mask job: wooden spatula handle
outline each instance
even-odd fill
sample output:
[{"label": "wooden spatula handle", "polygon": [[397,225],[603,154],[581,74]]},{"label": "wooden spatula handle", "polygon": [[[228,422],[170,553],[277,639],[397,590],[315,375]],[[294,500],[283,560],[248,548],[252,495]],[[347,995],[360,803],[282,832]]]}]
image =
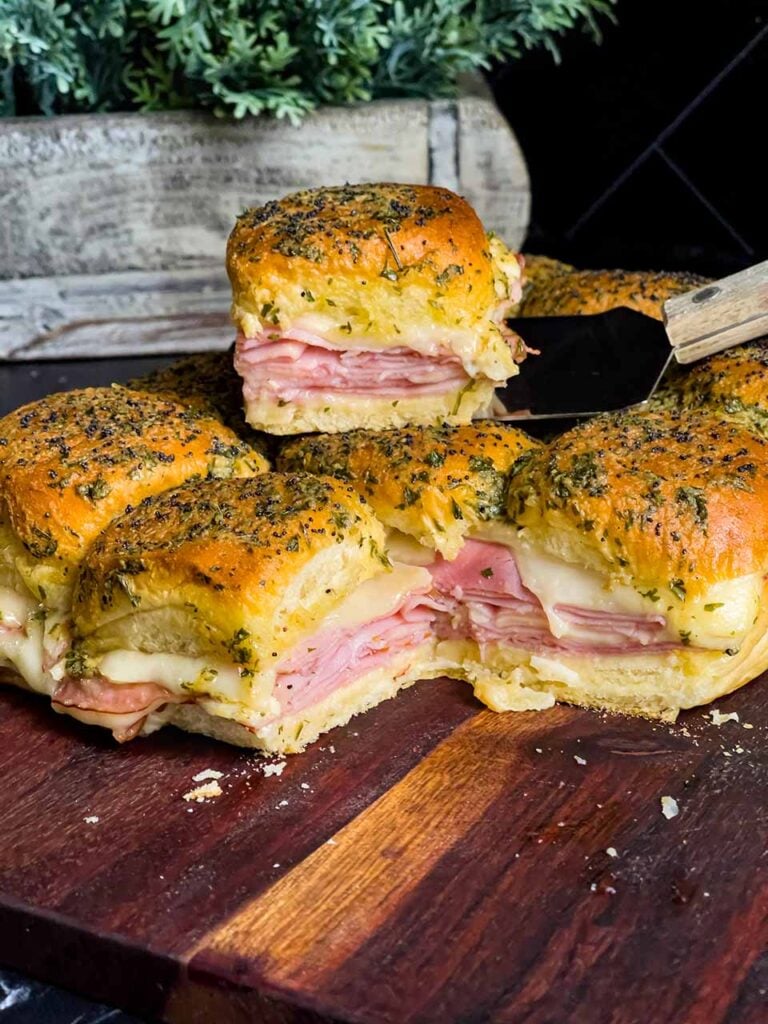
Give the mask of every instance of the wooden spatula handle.
[{"label": "wooden spatula handle", "polygon": [[664,317],[668,336],[678,363],[687,364],[742,342],[768,334],[768,260],[738,273],[669,300],[664,305]]}]

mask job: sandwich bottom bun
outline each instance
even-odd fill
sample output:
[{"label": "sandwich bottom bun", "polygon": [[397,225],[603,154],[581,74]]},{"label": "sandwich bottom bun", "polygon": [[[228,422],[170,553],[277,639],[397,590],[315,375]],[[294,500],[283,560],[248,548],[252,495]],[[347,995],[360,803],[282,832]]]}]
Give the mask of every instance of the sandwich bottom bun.
[{"label": "sandwich bottom bun", "polygon": [[368,396],[330,397],[310,403],[286,403],[281,405],[276,399],[263,396],[245,401],[245,418],[252,428],[278,435],[289,435],[314,432],[335,433],[361,428],[378,430],[401,427],[412,424],[468,424],[476,416],[483,415],[493,405],[496,383],[485,378],[471,380],[461,388],[439,395],[430,395],[396,399],[375,399]]},{"label": "sandwich bottom bun", "polygon": [[768,668],[768,610],[766,606],[738,652],[732,655],[712,650],[680,649],[643,655],[576,655],[556,652],[537,654],[499,643],[485,645],[481,653],[475,641],[443,641],[438,644],[437,657],[446,675],[462,678],[472,685],[476,698],[496,712],[542,710],[560,703],[670,722],[675,722],[680,711],[707,704],[730,693],[754,679]]},{"label": "sandwich bottom bun", "polygon": [[146,735],[169,723],[185,731],[202,734],[238,746],[259,750],[267,754],[285,754],[301,752],[321,735],[333,728],[346,724],[353,716],[366,712],[419,680],[432,678],[442,674],[435,666],[434,647],[431,642],[415,649],[405,652],[388,665],[361,676],[314,705],[255,729],[226,718],[217,717],[198,705],[190,704],[179,705],[156,716],[149,715],[141,734]]}]

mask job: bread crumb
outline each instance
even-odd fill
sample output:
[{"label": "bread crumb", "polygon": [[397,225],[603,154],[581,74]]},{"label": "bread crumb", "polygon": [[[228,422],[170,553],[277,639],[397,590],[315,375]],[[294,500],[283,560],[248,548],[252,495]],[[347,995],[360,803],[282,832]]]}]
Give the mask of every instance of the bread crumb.
[{"label": "bread crumb", "polygon": [[209,780],[216,780],[221,779],[225,774],[221,772],[213,769],[207,769],[197,773],[197,774],[192,777],[192,781],[197,782],[203,782]]},{"label": "bread crumb", "polygon": [[677,816],[679,812],[679,807],[677,801],[671,796],[666,795],[661,797],[661,809],[662,813],[666,819],[671,819]]},{"label": "bread crumb", "polygon": [[286,765],[287,761],[282,761],[275,763],[267,763],[262,766],[262,772],[265,777],[277,776],[281,775]]},{"label": "bread crumb", "polygon": [[582,765],[582,766],[587,764],[587,760],[583,758],[578,755],[574,755],[574,760],[575,760],[577,764]]},{"label": "bread crumb", "polygon": [[722,714],[717,709],[712,709],[707,713],[711,716],[712,724],[718,727],[730,721],[734,721],[739,722],[739,716],[737,712]]},{"label": "bread crumb", "polygon": [[84,822],[90,824],[95,824],[99,822],[99,817],[95,815],[91,815],[83,818]]},{"label": "bread crumb", "polygon": [[220,796],[223,792],[218,782],[214,780],[203,785],[199,786],[183,795],[184,801],[194,801],[200,803]]},{"label": "bread crumb", "polygon": [[310,788],[309,784],[303,782],[300,784],[300,788],[304,790],[309,790]]},{"label": "bread crumb", "polygon": [[617,849],[611,846],[607,848],[605,852],[611,857],[616,859],[619,855]]},{"label": "bread crumb", "polygon": [[330,839],[326,841],[326,845],[330,845],[334,846],[337,845],[336,839],[335,841],[334,839]]},{"label": "bread crumb", "polygon": [[289,802],[287,799],[284,799],[279,802],[276,806],[278,808],[288,806]]}]

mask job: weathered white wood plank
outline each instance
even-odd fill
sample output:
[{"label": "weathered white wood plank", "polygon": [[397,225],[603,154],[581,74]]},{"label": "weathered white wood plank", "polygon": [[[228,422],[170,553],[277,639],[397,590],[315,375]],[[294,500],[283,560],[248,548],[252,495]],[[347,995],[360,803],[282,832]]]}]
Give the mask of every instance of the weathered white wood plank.
[{"label": "weathered white wood plank", "polygon": [[768,334],[768,260],[715,282],[669,299],[664,305],[664,316],[667,333],[678,362],[687,364],[737,344]]},{"label": "weathered white wood plank", "polygon": [[103,356],[216,349],[230,345],[235,333],[229,317],[230,290],[224,269],[216,267],[162,272],[134,272],[64,276],[0,282],[0,359],[31,359]]},{"label": "weathered white wood plank", "polygon": [[199,112],[91,115],[0,121],[0,358],[35,358],[181,350],[227,344],[232,334],[226,320],[229,297],[223,266],[226,239],[238,211],[297,189],[327,184],[381,180],[442,184],[466,194],[488,226],[514,246],[520,246],[528,224],[529,192],[527,172],[517,141],[487,92],[471,82],[457,101],[396,100],[316,111],[298,127],[268,119],[239,121],[218,119]]}]

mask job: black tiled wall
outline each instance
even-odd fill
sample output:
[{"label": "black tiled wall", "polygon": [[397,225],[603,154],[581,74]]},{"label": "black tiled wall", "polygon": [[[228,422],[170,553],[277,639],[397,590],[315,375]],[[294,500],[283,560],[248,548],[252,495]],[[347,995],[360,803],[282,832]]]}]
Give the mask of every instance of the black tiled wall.
[{"label": "black tiled wall", "polygon": [[525,151],[532,182],[533,208],[527,250],[556,256],[583,266],[688,269],[714,275],[730,273],[768,256],[768,0],[618,0],[614,25],[602,18],[603,40],[599,47],[579,32],[562,40],[562,62],[556,66],[546,53],[531,54],[492,75],[491,84]]}]

